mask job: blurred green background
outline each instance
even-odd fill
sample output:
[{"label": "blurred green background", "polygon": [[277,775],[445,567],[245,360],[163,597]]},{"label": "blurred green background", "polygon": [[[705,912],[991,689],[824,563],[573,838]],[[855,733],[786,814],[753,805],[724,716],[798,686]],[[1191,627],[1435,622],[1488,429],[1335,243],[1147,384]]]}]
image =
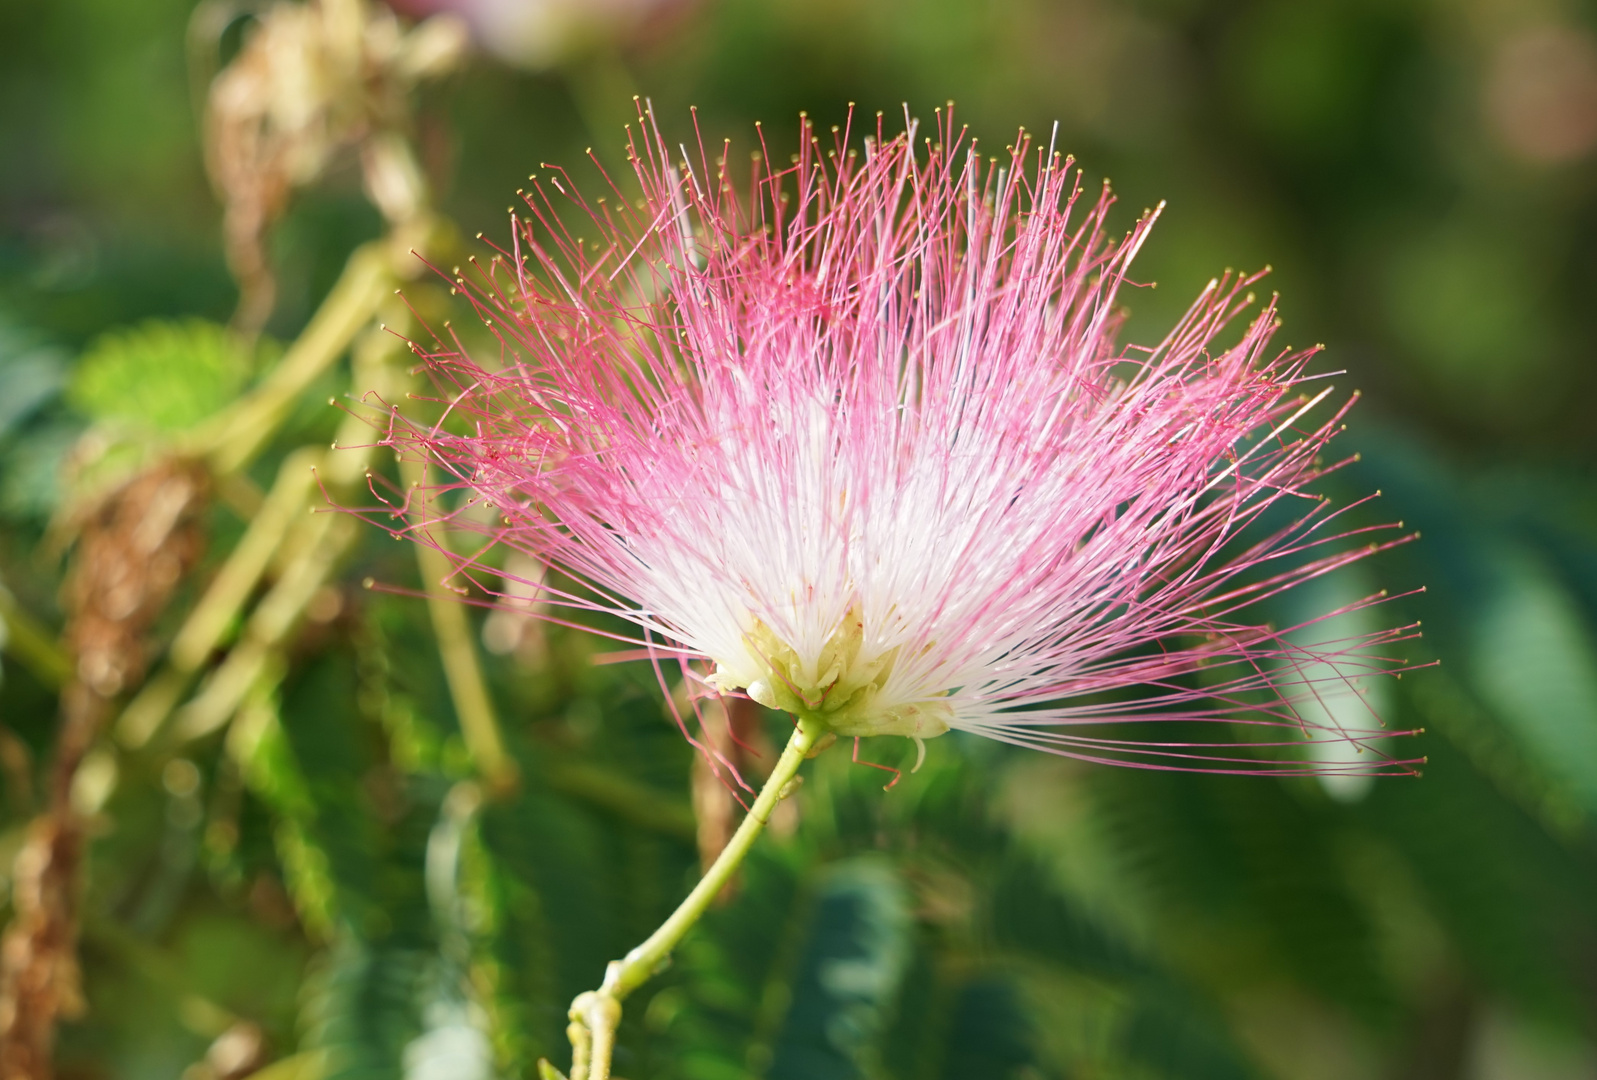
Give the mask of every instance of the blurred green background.
[{"label": "blurred green background", "polygon": [[[420,93],[413,138],[443,210],[465,234],[503,235],[510,196],[543,161],[579,166],[587,146],[617,167],[633,92],[648,96],[669,132],[749,140],[754,120],[786,146],[802,109],[826,125],[859,108],[929,117],[946,100],[989,148],[1059,123],[1059,143],[1119,193],[1118,228],[1162,198],[1169,205],[1142,258],[1127,337],[1155,337],[1222,268],[1273,265],[1289,344],[1325,343],[1340,386],[1365,392],[1342,447],[1363,457],[1334,484],[1340,496],[1383,490],[1369,520],[1403,519],[1424,537],[1367,565],[1368,586],[1428,590],[1381,610],[1426,624],[1416,661],[1444,661],[1380,691],[1394,727],[1424,727],[1425,777],[1349,786],[1091,769],[950,736],[892,792],[837,753],[817,761],[794,829],[763,844],[738,890],[628,1010],[617,1071],[634,1079],[975,1077],[1569,1080],[1597,1078],[1597,19],[1576,0],[620,0],[591,4],[574,30],[534,19],[560,3],[476,5],[486,50]],[[265,730],[114,757],[114,789],[95,814],[80,941],[88,1010],[61,1028],[57,1074],[68,1078],[401,1077],[419,1080],[528,1076],[540,1053],[563,1062],[564,1004],[658,922],[696,873],[690,761],[646,666],[589,666],[593,644],[577,632],[516,630],[485,662],[521,787],[476,809],[448,797],[471,772],[423,600],[360,591],[363,576],[416,587],[412,552],[369,528],[288,645]],[[130,360],[129,388],[85,372],[110,331],[154,319],[228,321],[237,299],[203,162],[187,0],[0,3],[0,571],[10,643],[0,678],[4,794],[0,875],[22,844],[55,743],[57,671],[23,639],[62,628],[64,461],[79,438],[144,394],[204,413],[256,377],[249,363]],[[297,198],[268,239],[279,288],[262,355],[297,335],[357,245],[383,231],[351,156]],[[250,473],[263,488],[290,449],[331,439],[347,375],[333,374],[308,393]],[[244,527],[223,499],[208,511],[209,548],[151,638],[162,643]],[[249,28],[242,18],[222,36],[224,58]]]}]

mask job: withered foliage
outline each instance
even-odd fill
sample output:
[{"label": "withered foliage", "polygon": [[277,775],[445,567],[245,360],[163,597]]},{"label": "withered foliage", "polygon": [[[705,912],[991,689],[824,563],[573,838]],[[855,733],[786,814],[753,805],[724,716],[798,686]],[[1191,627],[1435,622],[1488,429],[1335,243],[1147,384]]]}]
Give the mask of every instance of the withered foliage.
[{"label": "withered foliage", "polygon": [[76,666],[61,696],[60,728],[44,811],[35,819],[14,866],[13,917],[0,943],[0,1076],[10,1080],[41,1080],[52,1075],[51,1058],[57,1019],[79,1016],[84,1008],[77,957],[79,870],[85,843],[85,819],[73,800],[74,779],[119,694],[141,680],[148,659],[148,633],[200,551],[203,538],[197,514],[206,492],[206,475],[190,463],[165,460],[106,495],[80,515],[77,547],[65,597],[69,617],[65,637]]},{"label": "withered foliage", "polygon": [[[266,232],[286,209],[293,191],[317,180],[341,154],[385,131],[402,130],[408,125],[407,95],[417,81],[454,68],[465,46],[466,27],[454,17],[434,18],[405,31],[387,8],[340,0],[314,0],[308,3],[279,2],[264,8],[248,31],[241,52],[211,83],[206,111],[206,164],[224,207],[223,231],[227,261],[241,291],[234,325],[247,334],[259,330],[272,311],[277,289],[265,247]],[[370,145],[361,154],[367,187],[376,195],[392,186],[377,175]],[[391,208],[378,196],[378,205],[388,215]],[[218,31],[225,21],[211,18]]]}]

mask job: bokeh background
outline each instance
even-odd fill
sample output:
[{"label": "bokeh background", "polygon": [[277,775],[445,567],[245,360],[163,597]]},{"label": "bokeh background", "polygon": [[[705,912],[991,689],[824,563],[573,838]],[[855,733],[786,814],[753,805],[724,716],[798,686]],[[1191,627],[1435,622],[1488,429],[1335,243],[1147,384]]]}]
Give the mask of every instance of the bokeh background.
[{"label": "bokeh background", "polygon": [[[629,1003],[617,1071],[634,1079],[978,1077],[1569,1080],[1597,1077],[1597,25],[1575,0],[510,0],[458,0],[479,45],[447,74],[406,91],[404,133],[457,234],[504,235],[511,194],[546,160],[582,170],[586,147],[618,166],[633,93],[647,95],[668,132],[748,141],[758,119],[776,146],[793,141],[801,109],[825,126],[858,109],[929,117],[947,100],[990,148],[1053,125],[1092,181],[1113,178],[1121,228],[1159,199],[1169,204],[1142,258],[1127,336],[1153,338],[1218,271],[1273,265],[1291,344],[1324,343],[1341,387],[1364,391],[1342,448],[1363,455],[1333,486],[1340,497],[1382,490],[1366,521],[1401,519],[1423,535],[1304,604],[1359,588],[1428,589],[1380,609],[1390,620],[1425,620],[1414,660],[1443,662],[1372,691],[1395,728],[1424,727],[1425,777],[1348,785],[1094,770],[949,736],[892,792],[841,753],[822,758],[789,819],[667,973]],[[364,577],[419,588],[414,552],[371,528],[341,540],[238,708],[164,738],[121,739],[115,717],[145,676],[134,663],[69,783],[88,851],[71,877],[84,1001],[61,1003],[55,1073],[72,1078],[517,1077],[562,1054],[565,1003],[668,912],[731,811],[696,769],[646,665],[591,666],[584,635],[473,610],[467,622],[520,784],[510,791],[484,783],[424,600],[360,589]],[[195,11],[189,0],[0,3],[0,733],[0,873],[6,897],[37,879],[28,824],[46,810],[85,603],[69,582],[117,525],[95,517],[96,476],[160,469],[194,427],[256,384],[317,310],[354,250],[388,227],[363,191],[360,153],[336,147],[264,236],[277,291],[261,337],[247,348],[220,333],[239,303],[203,146],[206,86],[260,24],[246,4]],[[230,554],[285,457],[335,437],[352,370],[342,359],[303,388],[247,464],[196,502],[183,576],[134,635],[150,670]],[[281,546],[192,672],[201,690],[249,635],[248,608],[304,560]],[[440,259],[481,248],[449,238]]]}]

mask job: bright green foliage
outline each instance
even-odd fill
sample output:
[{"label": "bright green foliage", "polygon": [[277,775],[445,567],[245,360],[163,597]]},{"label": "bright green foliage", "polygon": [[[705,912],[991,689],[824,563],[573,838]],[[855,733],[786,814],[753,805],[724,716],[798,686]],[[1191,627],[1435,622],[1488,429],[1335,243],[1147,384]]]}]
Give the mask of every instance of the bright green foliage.
[{"label": "bright green foliage", "polygon": [[148,321],[132,328],[108,332],[92,342],[74,370],[67,397],[76,408],[94,420],[118,424],[136,430],[170,433],[180,431],[214,414],[236,396],[254,371],[253,352],[224,327],[196,319],[171,322]]}]

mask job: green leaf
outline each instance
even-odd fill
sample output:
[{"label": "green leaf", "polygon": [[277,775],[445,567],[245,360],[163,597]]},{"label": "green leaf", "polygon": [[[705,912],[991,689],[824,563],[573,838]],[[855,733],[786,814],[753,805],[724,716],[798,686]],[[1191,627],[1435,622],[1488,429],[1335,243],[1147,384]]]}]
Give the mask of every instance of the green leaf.
[{"label": "green leaf", "polygon": [[0,439],[8,435],[59,393],[66,379],[66,364],[58,349],[32,341],[29,337],[0,321]]},{"label": "green leaf", "polygon": [[46,519],[55,510],[63,495],[61,477],[63,465],[81,433],[76,424],[53,423],[21,440],[0,458],[0,512],[19,518]]},{"label": "green leaf", "polygon": [[960,947],[933,928],[922,927],[910,967],[900,985],[901,992],[893,1007],[894,1021],[882,1043],[881,1056],[885,1074],[903,1080],[942,1080],[968,1076],[990,1077],[994,1080],[1033,1080],[1047,1074],[1042,1071],[1048,1052],[1037,1023],[1036,997],[1028,989],[1025,976],[1010,965],[994,964]]},{"label": "green leaf", "polygon": [[656,1055],[660,1076],[695,1080],[714,1077],[741,1078],[760,1073],[771,1063],[773,1038],[781,1029],[791,998],[793,977],[803,959],[811,908],[804,878],[813,857],[801,844],[757,847],[746,862],[734,897],[708,915],[678,949],[668,985],[651,1000],[644,1020],[664,1049]]},{"label": "green leaf", "polygon": [[210,416],[231,401],[245,385],[253,367],[251,351],[225,327],[196,319],[171,322],[150,321],[133,328],[111,331],[92,342],[82,356],[67,388],[70,403],[92,419],[162,433],[178,432]]},{"label": "green leaf", "polygon": [[909,948],[912,925],[906,893],[891,865],[881,858],[863,857],[829,867],[814,893],[813,914],[790,992],[790,999],[767,1074],[773,1080],[800,1080],[820,1076],[844,1078],[864,1075],[861,1068],[884,1024],[884,1012],[897,995]]},{"label": "green leaf", "polygon": [[941,1080],[962,1080],[967,1077],[982,1076],[999,1080],[1036,1074],[1027,1068],[1037,1063],[1036,1036],[1029,1012],[1017,987],[1010,981],[989,975],[968,980],[956,990],[949,1013],[945,1045],[939,1073]]},{"label": "green leaf", "polygon": [[[512,729],[506,741],[520,764],[522,781],[513,797],[486,804],[464,853],[462,891],[472,897],[480,920],[474,943],[473,971],[502,1066],[523,1065],[542,1054],[564,1063],[568,1006],[576,994],[597,987],[608,963],[645,939],[690,888],[696,863],[691,845],[639,825],[635,820],[564,794],[546,779],[545,760],[562,752],[554,746],[528,744]],[[655,728],[666,728],[659,700],[635,696],[623,684],[586,703],[607,729],[647,719]],[[622,1075],[653,1074],[635,1066],[632,1056],[641,1041],[635,1028],[647,1009],[641,1000],[627,1007],[620,1036],[616,1068]]]},{"label": "green leaf", "polygon": [[330,1068],[322,1080],[386,1080],[401,1075],[405,1049],[421,1032],[419,1001],[426,983],[427,952],[408,948],[376,947],[344,932],[306,982],[301,1021],[303,1032],[302,1048],[326,1051]]},{"label": "green leaf", "polygon": [[1495,561],[1496,581],[1483,597],[1473,621],[1470,667],[1482,698],[1514,732],[1546,772],[1560,779],[1574,791],[1589,813],[1597,814],[1597,639],[1562,581],[1527,548],[1502,546]]},{"label": "green leaf", "polygon": [[1597,894],[1597,865],[1588,846],[1572,850],[1555,840],[1535,818],[1511,802],[1453,744],[1440,734],[1427,734],[1422,744],[1431,761],[1422,780],[1380,783],[1358,811],[1371,827],[1399,848],[1422,885],[1429,902],[1476,980],[1530,1012],[1561,1022],[1579,1024],[1588,1011],[1590,988],[1585,960],[1597,944],[1597,920],[1592,916],[1591,897]]},{"label": "green leaf", "polygon": [[[1136,1063],[1153,1068],[1157,1074],[1185,1080],[1246,1080],[1256,1074],[1234,1042],[1216,1008],[1165,967],[1159,958],[1141,954],[1088,916],[1052,885],[1042,866],[1017,854],[1006,861],[993,889],[990,935],[1019,963],[1047,964],[1073,988],[1074,1007],[1069,1032],[1054,1021],[1049,1034],[1054,1054],[1079,1061]],[[1044,1006],[1057,1006],[1058,986],[1045,986],[1042,992]],[[1008,1037],[1015,1046],[1021,1031],[1015,1027]]]},{"label": "green leaf", "polygon": [[246,773],[251,785],[275,810],[278,849],[300,908],[333,942],[320,959],[320,972],[309,981],[302,1014],[303,1048],[328,1051],[329,1080],[359,1080],[400,1075],[406,1047],[421,1033],[423,1008],[433,989],[428,973],[436,968],[436,933],[424,886],[427,842],[445,786],[435,776],[406,777],[387,762],[380,724],[361,705],[357,655],[335,647],[311,659],[284,687],[280,737],[264,731]]},{"label": "green leaf", "polygon": [[426,1031],[405,1048],[405,1080],[492,1080],[492,1047],[484,1032],[479,1011],[451,996],[442,996],[428,1006]]},{"label": "green leaf", "polygon": [[1162,912],[1164,944],[1190,969],[1201,969],[1232,985],[1286,978],[1323,997],[1375,1020],[1391,1006],[1392,992],[1378,961],[1372,925],[1351,891],[1338,856],[1335,812],[1315,788],[1259,778],[1101,770],[1091,773],[1092,791],[1120,850]]}]

